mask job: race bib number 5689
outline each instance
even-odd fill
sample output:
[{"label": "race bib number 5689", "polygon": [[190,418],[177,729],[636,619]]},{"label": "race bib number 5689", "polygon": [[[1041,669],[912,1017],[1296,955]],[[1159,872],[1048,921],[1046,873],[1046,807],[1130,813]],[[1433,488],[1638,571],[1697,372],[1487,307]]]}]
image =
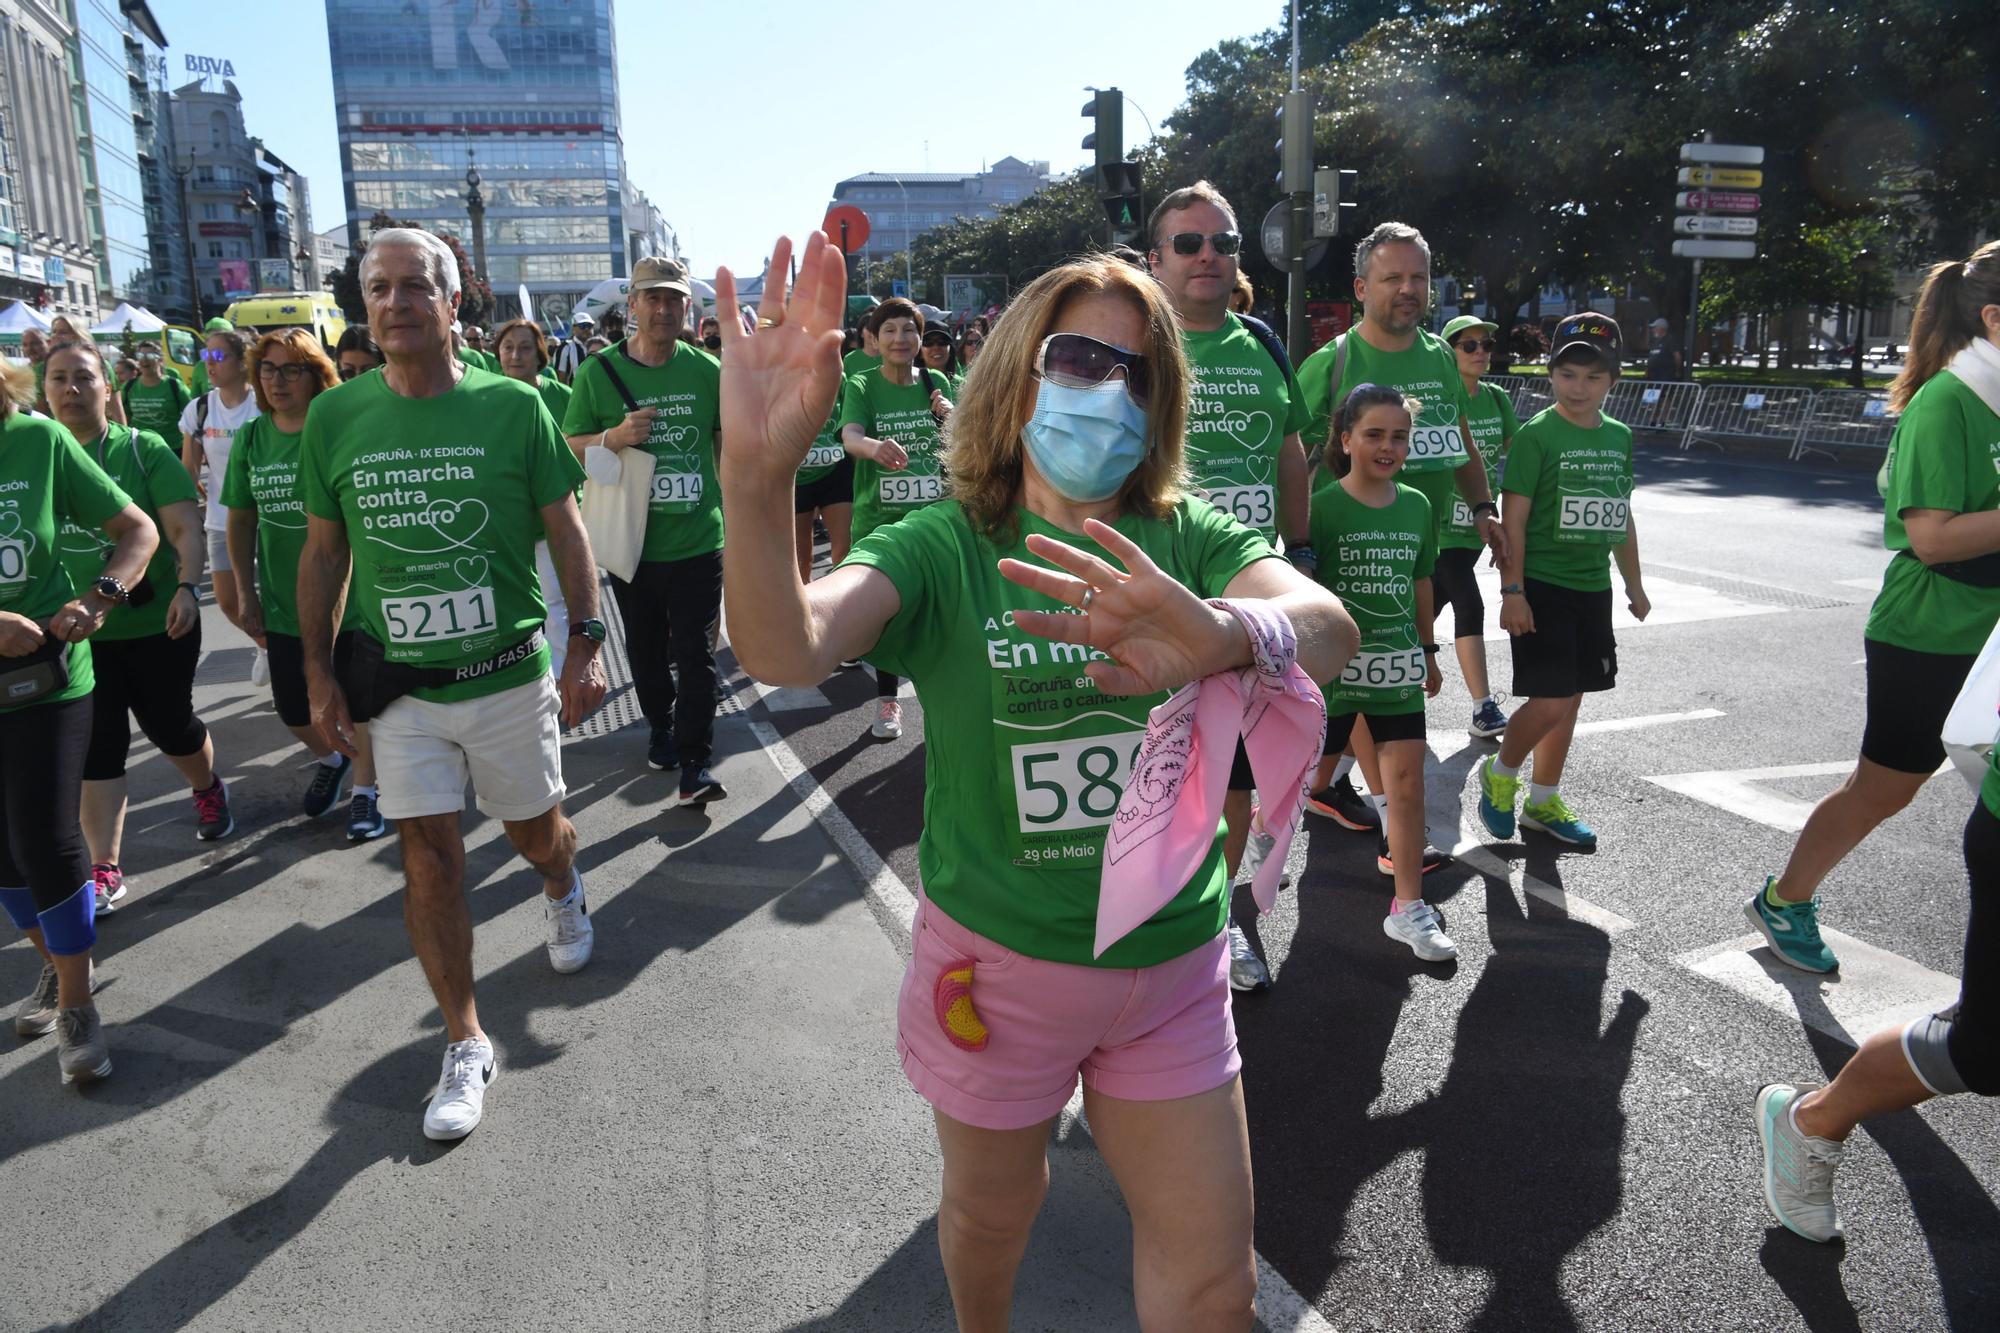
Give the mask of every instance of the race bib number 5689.
[{"label": "race bib number 5689", "polygon": [[1559,498],[1558,535],[1563,540],[1580,541],[1619,542],[1626,537],[1629,519],[1629,503],[1626,499],[1585,495],[1564,494]]}]

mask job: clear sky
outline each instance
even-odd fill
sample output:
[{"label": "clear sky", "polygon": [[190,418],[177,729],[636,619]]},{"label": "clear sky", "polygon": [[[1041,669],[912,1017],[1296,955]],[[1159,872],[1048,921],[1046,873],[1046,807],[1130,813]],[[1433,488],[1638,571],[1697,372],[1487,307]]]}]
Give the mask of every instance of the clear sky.
[{"label": "clear sky", "polygon": [[[835,180],[866,171],[973,171],[1004,156],[1048,160],[1058,173],[1084,165],[1085,85],[1118,86],[1127,93],[1127,145],[1144,141],[1146,115],[1159,123],[1184,101],[1186,66],[1217,41],[1278,25],[1285,9],[1280,0],[1153,0],[1137,6],[1058,0],[948,0],[930,5],[804,0],[617,0],[617,31],[627,170],[674,226],[697,274],[709,275],[719,262],[755,274],[781,231],[800,236],[822,219]],[[324,5],[316,0],[150,0],[167,37],[170,87],[186,81],[186,54],[229,58],[236,68],[248,130],[310,180],[314,228],[323,231],[343,221]]]}]

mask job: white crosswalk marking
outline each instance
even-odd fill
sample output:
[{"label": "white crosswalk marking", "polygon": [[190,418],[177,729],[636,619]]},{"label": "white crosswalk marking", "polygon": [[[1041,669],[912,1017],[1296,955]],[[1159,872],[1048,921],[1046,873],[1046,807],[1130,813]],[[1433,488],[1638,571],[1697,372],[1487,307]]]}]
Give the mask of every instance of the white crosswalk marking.
[{"label": "white crosswalk marking", "polygon": [[1753,784],[1780,779],[1822,777],[1848,773],[1855,767],[1852,759],[1837,762],[1709,771],[1645,777],[1645,781],[1784,832],[1797,832],[1802,829],[1816,803]]},{"label": "white crosswalk marking", "polygon": [[1728,989],[1853,1045],[1873,1032],[1939,1011],[1955,1001],[1960,991],[1958,980],[1833,929],[1822,927],[1822,936],[1841,961],[1838,973],[1821,975],[1805,972],[1775,960],[1759,934],[1745,935],[1678,956],[1674,961]]}]

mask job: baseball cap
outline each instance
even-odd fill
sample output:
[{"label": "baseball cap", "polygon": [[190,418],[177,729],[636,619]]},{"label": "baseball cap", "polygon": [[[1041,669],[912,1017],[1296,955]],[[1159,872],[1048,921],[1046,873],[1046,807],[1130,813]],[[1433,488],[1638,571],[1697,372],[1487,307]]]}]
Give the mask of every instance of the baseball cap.
[{"label": "baseball cap", "polygon": [[1616,369],[1619,364],[1622,339],[1619,327],[1615,320],[1598,312],[1587,311],[1564,318],[1557,326],[1552,341],[1550,359],[1551,365],[1568,353],[1582,348],[1607,368]]},{"label": "baseball cap", "polygon": [[1670,327],[1669,322],[1665,317],[1661,316],[1652,320],[1649,325],[1650,329],[1663,330]]},{"label": "baseball cap", "polygon": [[1465,330],[1474,328],[1489,332],[1495,332],[1499,328],[1496,323],[1482,319],[1473,315],[1468,314],[1455,317],[1445,325],[1440,336],[1448,343],[1459,333]]},{"label": "baseball cap", "polygon": [[577,312],[571,321],[574,325],[586,327],[595,327],[596,321],[593,316],[585,312]]},{"label": "baseball cap", "polygon": [[659,288],[677,292],[685,297],[691,294],[686,269],[674,260],[658,256],[648,256],[635,263],[629,287],[630,292]]},{"label": "baseball cap", "polygon": [[227,331],[232,331],[234,327],[229,320],[221,317],[215,317],[207,321],[203,328],[204,333],[211,333]]}]

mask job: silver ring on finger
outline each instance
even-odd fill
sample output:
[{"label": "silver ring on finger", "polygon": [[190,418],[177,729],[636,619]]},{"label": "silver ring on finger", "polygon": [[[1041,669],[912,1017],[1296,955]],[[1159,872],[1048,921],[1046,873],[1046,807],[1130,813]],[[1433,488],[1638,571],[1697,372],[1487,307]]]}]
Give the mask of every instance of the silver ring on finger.
[{"label": "silver ring on finger", "polygon": [[1087,585],[1078,604],[1078,609],[1087,615],[1098,592],[1095,586]]}]

